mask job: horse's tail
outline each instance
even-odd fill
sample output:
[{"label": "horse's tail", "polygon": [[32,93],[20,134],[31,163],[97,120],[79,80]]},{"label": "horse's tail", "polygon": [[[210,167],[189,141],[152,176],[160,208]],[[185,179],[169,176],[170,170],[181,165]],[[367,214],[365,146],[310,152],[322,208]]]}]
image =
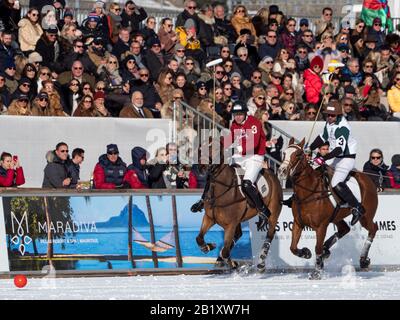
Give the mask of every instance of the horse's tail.
[{"label": "horse's tail", "polygon": [[373,218],[377,210],[378,204],[378,196],[377,189],[373,181],[370,176],[362,172],[357,171],[354,175],[360,186],[361,196],[361,202],[364,207],[367,211],[369,211],[373,214]]}]

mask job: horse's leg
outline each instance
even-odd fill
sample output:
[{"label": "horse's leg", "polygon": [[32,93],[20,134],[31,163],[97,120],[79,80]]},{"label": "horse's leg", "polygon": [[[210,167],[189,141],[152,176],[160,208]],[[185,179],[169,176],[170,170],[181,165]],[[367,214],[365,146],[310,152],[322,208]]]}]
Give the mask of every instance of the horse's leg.
[{"label": "horse's leg", "polygon": [[216,248],[216,244],[212,243],[205,243],[204,238],[204,236],[211,227],[215,224],[214,220],[209,217],[205,214],[203,217],[202,225],[201,226],[198,236],[196,237],[196,241],[202,252],[206,254]]},{"label": "horse's leg", "polygon": [[[231,246],[230,250],[232,250],[236,244],[239,239],[240,239],[242,235],[242,231],[241,224],[239,224],[236,229],[235,232],[233,240]],[[217,263],[219,263],[223,262],[223,259],[219,253],[219,255],[217,259]],[[234,261],[233,264],[235,264]]]},{"label": "horse's leg", "polygon": [[321,225],[316,231],[316,238],[317,238],[315,250],[316,254],[316,258],[315,267],[314,271],[310,274],[310,279],[314,279],[318,280],[321,279],[321,273],[323,269],[324,265],[323,249],[324,241],[326,234],[327,229],[327,225]]},{"label": "horse's leg", "polygon": [[307,248],[298,249],[297,245],[298,245],[302,231],[302,229],[299,223],[295,221],[293,226],[292,235],[292,239],[290,249],[293,254],[299,257],[307,259],[310,259],[312,255],[311,251]]},{"label": "horse's leg", "polygon": [[265,270],[266,262],[266,258],[269,252],[272,240],[273,240],[275,234],[275,230],[277,222],[277,218],[276,215],[272,214],[270,219],[269,220],[268,225],[269,223],[269,227],[266,238],[262,246],[257,263],[257,268],[258,272],[264,272]]},{"label": "horse's leg", "polygon": [[234,226],[227,226],[224,230],[224,245],[222,249],[221,250],[220,255],[224,262],[230,267],[231,267],[230,263],[229,262],[232,243],[235,233],[237,226],[233,225]]},{"label": "horse's leg", "polygon": [[360,259],[360,268],[362,269],[366,269],[368,268],[370,264],[370,260],[368,256],[369,250],[374,238],[378,228],[377,224],[373,222],[372,218],[368,220],[367,219],[367,215],[365,214],[360,220],[361,226],[368,230],[368,237],[365,242],[361,252]]},{"label": "horse's leg", "polygon": [[323,259],[325,259],[329,258],[330,254],[330,250],[329,249],[340,239],[347,234],[350,230],[350,228],[347,223],[343,220],[340,221],[335,223],[337,227],[338,231],[327,240],[324,242],[323,247]]}]

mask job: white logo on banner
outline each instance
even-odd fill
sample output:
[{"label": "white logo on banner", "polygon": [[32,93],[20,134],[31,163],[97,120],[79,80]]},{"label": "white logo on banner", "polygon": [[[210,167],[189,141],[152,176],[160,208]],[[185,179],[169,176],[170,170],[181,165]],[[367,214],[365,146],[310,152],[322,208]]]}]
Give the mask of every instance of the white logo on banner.
[{"label": "white logo on banner", "polygon": [[[28,216],[26,211],[23,215],[20,221],[18,219],[13,212],[11,212],[12,232],[14,235],[11,240],[11,242],[15,245],[19,245],[18,249],[22,256],[25,254],[26,245],[28,245],[32,242],[32,238],[27,235],[25,235],[25,231],[26,229],[26,233],[29,233]],[[18,224],[17,233],[15,230],[15,226],[14,221]],[[25,230],[24,228],[24,223],[25,224]]]}]

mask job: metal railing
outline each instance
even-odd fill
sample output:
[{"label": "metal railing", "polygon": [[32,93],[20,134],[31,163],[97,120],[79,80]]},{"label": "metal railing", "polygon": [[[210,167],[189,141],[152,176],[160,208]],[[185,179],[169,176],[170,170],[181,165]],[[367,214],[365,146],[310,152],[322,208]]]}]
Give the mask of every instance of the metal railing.
[{"label": "metal railing", "polygon": [[[227,128],[218,123],[214,120],[208,116],[200,112],[193,107],[182,101],[179,105],[174,103],[173,110],[173,137],[176,139],[179,129],[185,128],[189,128],[193,129],[202,134],[206,132],[205,130],[201,131],[201,129],[217,130],[220,134],[224,130],[228,130]],[[281,135],[285,142],[286,142],[293,137],[275,125],[271,124],[272,128],[272,136]],[[265,155],[270,168],[276,173],[278,168],[282,163],[268,154]],[[204,141],[205,137],[200,136],[201,141]]]}]

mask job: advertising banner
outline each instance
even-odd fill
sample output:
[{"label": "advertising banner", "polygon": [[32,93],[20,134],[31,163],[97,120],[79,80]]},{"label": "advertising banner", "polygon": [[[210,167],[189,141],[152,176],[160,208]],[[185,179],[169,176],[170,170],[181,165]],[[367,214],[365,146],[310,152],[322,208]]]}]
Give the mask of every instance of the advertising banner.
[{"label": "advertising banner", "polygon": [[[400,195],[395,193],[379,194],[379,203],[377,212],[374,220],[378,226],[378,230],[370,249],[369,256],[371,260],[371,267],[376,266],[391,266],[400,265],[400,217],[398,211],[398,207]],[[295,267],[314,267],[315,259],[315,252],[316,236],[314,231],[306,227],[303,231],[298,246],[300,248],[306,247],[310,249],[313,255],[311,259],[308,260],[297,257],[291,253],[290,248],[292,236],[293,216],[291,209],[284,206],[281,213],[275,235],[267,260],[267,268],[278,269],[289,269]],[[345,265],[350,265],[359,266],[359,259],[361,251],[368,234],[368,233],[358,222],[346,236],[339,240],[331,249],[331,257],[324,263],[327,270],[339,270]],[[265,233],[257,231],[254,223],[257,219],[253,219],[249,224],[251,233],[253,256],[257,256],[265,238]],[[336,230],[334,225],[330,224],[326,235],[326,239],[333,235]],[[345,219],[350,227],[351,215]],[[290,194],[285,194],[286,199]]]},{"label": "advertising banner", "polygon": [[[195,239],[199,231],[203,215],[190,212],[190,207],[200,196],[171,196],[144,196],[36,197],[2,197],[4,221],[1,225],[4,229],[3,237],[6,249],[0,251],[8,253],[9,271],[39,271],[49,264],[49,256],[56,270],[110,270],[115,269],[124,270],[134,268],[212,268],[223,243],[223,230],[216,225],[206,235],[206,241],[217,243],[217,248],[207,255],[203,254],[198,247]],[[248,228],[244,226],[243,235],[233,253],[233,258],[251,260],[251,248]],[[8,268],[7,259],[2,258],[1,272]]]}]

